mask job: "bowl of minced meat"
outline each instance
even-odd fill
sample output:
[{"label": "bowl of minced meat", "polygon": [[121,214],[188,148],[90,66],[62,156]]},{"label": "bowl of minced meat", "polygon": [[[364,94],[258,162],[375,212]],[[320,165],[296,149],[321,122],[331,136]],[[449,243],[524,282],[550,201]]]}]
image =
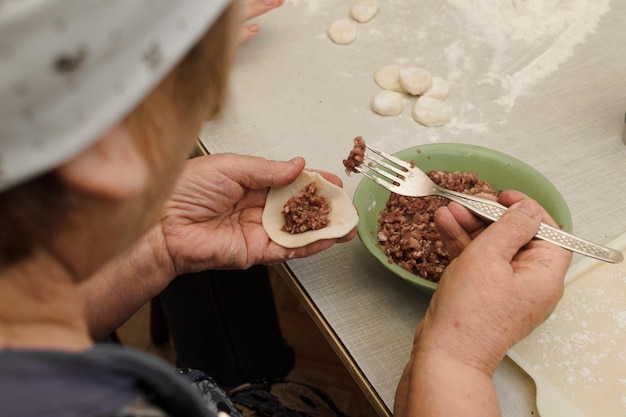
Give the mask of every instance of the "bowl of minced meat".
[{"label": "bowl of minced meat", "polygon": [[[433,292],[450,260],[449,256],[434,225],[433,216],[437,208],[448,203],[447,199],[440,197],[404,197],[391,193],[363,176],[355,192],[353,201],[359,213],[358,235],[366,249],[390,271],[426,292]],[[513,157],[497,151],[473,145],[448,143],[415,146],[393,153],[404,160],[413,162],[442,187],[472,194],[483,193],[495,195],[506,189],[516,189],[538,201],[551,215],[562,229],[572,232],[572,220],[567,204],[558,189],[542,174],[527,164]]]}]

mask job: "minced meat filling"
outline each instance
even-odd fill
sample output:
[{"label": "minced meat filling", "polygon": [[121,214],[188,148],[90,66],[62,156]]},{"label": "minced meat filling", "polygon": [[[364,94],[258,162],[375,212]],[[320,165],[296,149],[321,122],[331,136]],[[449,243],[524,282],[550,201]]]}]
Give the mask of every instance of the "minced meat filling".
[{"label": "minced meat filling", "polygon": [[343,166],[344,164],[346,174],[350,175],[351,172],[358,172],[355,168],[359,166],[363,163],[365,151],[365,142],[360,135],[354,138],[354,145],[353,149],[349,152],[348,158],[343,160]]},{"label": "minced meat filling", "polygon": [[285,220],[285,224],[282,229],[292,234],[303,233],[310,230],[317,230],[326,227],[330,221],[328,217],[331,207],[329,199],[322,195],[318,195],[319,187],[317,183],[311,182],[301,191],[290,198],[285,204],[282,211]]},{"label": "minced meat filling", "polygon": [[[434,224],[434,213],[440,207],[448,204],[449,200],[445,198],[436,196],[418,197],[407,197],[392,193],[384,210],[380,213],[378,221],[378,239],[382,249],[388,257],[389,261],[397,264],[408,271],[433,282],[438,282],[445,269],[451,261],[450,257]],[[497,196],[497,191],[485,181],[480,180],[476,174],[467,172],[430,171],[426,174],[436,183],[443,188],[468,194],[488,193]]]}]

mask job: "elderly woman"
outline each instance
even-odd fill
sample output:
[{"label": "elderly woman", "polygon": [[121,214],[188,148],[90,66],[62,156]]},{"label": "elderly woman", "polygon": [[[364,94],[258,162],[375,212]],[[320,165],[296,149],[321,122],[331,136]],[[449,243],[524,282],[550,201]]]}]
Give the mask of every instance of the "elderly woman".
[{"label": "elderly woman", "polygon": [[233,48],[240,35],[238,8],[224,0],[172,2],[80,1],[28,1],[3,3],[0,8],[2,124],[0,136],[0,322],[1,415],[140,415],[138,408],[159,408],[172,415],[212,415],[167,366],[125,350],[95,347],[92,339],[109,333],[180,273],[217,268],[246,268],[255,264],[269,264],[316,253],[332,245],[336,240],[324,240],[296,250],[283,248],[270,241],[260,222],[267,187],[289,184],[304,169],[302,157],[285,163],[227,154],[195,159],[184,167],[203,121],[216,115],[222,105]]},{"label": "elderly woman", "polygon": [[[355,236],[354,230],[340,239],[322,240],[298,249],[286,249],[270,241],[260,222],[268,187],[290,184],[305,167],[302,157],[283,162],[235,155],[217,155],[187,160],[202,123],[220,111],[240,20],[237,5],[226,0],[147,1],[105,0],[20,0],[0,4],[0,303],[0,416],[195,416],[240,415],[227,396],[209,378],[194,372],[181,376],[160,360],[120,347],[94,345],[94,338],[107,334],[182,273],[218,268],[238,269],[311,255]],[[539,323],[558,301],[570,253],[543,242],[531,241],[544,214],[536,203],[513,192],[503,195],[502,202],[513,206],[501,220],[488,228],[457,206],[438,213],[442,231],[454,254],[461,254],[446,272],[426,318],[417,331],[415,349],[398,390],[397,415],[496,415],[498,411],[490,376],[508,347]],[[325,177],[338,184],[339,178],[325,173]]]}]

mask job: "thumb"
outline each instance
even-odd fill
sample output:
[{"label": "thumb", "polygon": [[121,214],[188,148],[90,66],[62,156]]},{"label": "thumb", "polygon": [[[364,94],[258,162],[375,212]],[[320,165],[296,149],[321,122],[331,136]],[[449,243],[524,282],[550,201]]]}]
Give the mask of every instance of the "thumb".
[{"label": "thumb", "polygon": [[267,187],[276,187],[288,185],[294,181],[303,170],[306,163],[303,157],[295,157],[288,161],[264,160],[264,166],[258,167],[257,174],[252,178],[257,181],[256,186],[260,188]]},{"label": "thumb", "polygon": [[305,160],[300,157],[296,157],[288,161],[282,161],[268,160],[263,158],[257,157],[233,155],[227,155],[228,160],[228,164],[221,164],[220,170],[233,180],[245,187],[253,189],[259,189],[268,187],[283,186],[292,183],[304,168],[305,164]]},{"label": "thumb", "polygon": [[510,262],[523,246],[530,242],[537,232],[539,228],[542,218],[542,210],[540,205],[532,199],[524,199],[512,205],[499,219],[488,227],[474,240],[474,244],[469,246],[476,251],[481,251],[477,254],[482,258],[487,257],[491,259],[496,259],[500,258]]}]

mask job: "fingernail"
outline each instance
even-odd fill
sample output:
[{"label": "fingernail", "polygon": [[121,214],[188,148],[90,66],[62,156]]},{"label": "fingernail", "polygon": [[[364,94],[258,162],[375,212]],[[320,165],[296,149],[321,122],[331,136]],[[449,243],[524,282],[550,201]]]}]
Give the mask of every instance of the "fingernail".
[{"label": "fingernail", "polygon": [[263,2],[266,7],[271,7],[275,5],[276,4],[276,0],[264,0],[264,2]]},{"label": "fingernail", "polygon": [[301,157],[295,157],[288,161],[288,163],[294,165],[298,165],[300,163]]},{"label": "fingernail", "polygon": [[535,203],[529,200],[523,200],[513,205],[515,206],[527,214],[532,217],[536,217],[541,215],[540,209],[538,205]]}]

